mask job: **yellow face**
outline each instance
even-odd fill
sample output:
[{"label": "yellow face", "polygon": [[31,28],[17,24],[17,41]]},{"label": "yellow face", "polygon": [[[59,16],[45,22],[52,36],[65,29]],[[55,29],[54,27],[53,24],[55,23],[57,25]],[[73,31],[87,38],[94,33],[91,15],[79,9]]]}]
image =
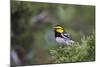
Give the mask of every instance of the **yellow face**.
[{"label": "yellow face", "polygon": [[56,25],[55,30],[60,33],[64,32],[64,30],[61,26],[57,26]]}]

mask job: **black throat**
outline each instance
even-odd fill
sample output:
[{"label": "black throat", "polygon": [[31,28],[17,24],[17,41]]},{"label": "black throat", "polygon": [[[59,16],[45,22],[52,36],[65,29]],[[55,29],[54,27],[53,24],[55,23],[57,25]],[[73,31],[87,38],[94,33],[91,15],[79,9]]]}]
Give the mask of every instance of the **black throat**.
[{"label": "black throat", "polygon": [[55,37],[63,37],[60,35],[62,34],[56,31],[55,32]]}]

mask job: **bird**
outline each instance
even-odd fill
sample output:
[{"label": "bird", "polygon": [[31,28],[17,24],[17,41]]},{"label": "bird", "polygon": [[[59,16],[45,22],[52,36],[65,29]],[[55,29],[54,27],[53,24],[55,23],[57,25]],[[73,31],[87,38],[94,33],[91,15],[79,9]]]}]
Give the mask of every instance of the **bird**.
[{"label": "bird", "polygon": [[58,44],[67,45],[73,44],[74,42],[71,37],[70,34],[66,33],[63,27],[59,24],[58,24],[54,27],[55,39]]}]

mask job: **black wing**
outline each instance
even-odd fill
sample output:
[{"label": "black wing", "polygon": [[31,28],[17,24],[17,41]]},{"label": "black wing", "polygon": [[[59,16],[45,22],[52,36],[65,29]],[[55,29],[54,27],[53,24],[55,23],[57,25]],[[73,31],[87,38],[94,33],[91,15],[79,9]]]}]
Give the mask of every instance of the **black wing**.
[{"label": "black wing", "polygon": [[72,39],[71,35],[67,33],[63,33],[62,35],[64,38],[68,38],[72,40]]}]

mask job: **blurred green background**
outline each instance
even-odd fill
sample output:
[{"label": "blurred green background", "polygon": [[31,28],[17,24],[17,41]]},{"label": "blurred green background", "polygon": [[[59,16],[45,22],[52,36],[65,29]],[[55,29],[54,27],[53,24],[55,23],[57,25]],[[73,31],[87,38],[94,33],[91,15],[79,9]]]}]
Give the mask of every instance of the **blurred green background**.
[{"label": "blurred green background", "polygon": [[80,43],[82,41],[80,41],[83,36],[95,35],[95,6],[89,5],[80,5],[68,4],[64,4],[46,3],[33,2],[17,1],[11,1],[11,65],[22,65],[39,64],[46,64],[53,63],[52,58],[49,52],[50,49],[57,47],[57,45],[54,38],[54,33],[53,28],[56,24],[60,24],[64,27],[65,31],[71,34],[73,40]]}]

